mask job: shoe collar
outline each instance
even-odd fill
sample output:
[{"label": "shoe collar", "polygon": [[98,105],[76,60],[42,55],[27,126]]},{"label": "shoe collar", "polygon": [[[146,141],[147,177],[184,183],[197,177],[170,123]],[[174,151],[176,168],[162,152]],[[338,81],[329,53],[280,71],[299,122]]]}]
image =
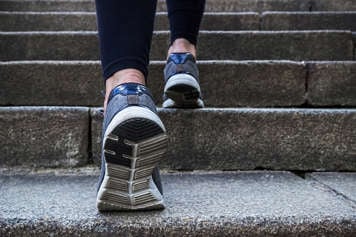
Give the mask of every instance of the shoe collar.
[{"label": "shoe collar", "polygon": [[147,87],[141,84],[137,83],[125,83],[121,84],[112,89],[109,96],[108,103],[109,103],[111,99],[115,96],[119,94],[124,96],[131,95],[139,95],[146,94],[150,96],[152,99],[152,95],[151,93]]},{"label": "shoe collar", "polygon": [[167,61],[169,62],[172,61],[176,64],[183,64],[188,60],[193,60],[191,61],[195,62],[195,60],[194,56],[190,53],[186,52],[187,53],[171,53],[169,56]]}]

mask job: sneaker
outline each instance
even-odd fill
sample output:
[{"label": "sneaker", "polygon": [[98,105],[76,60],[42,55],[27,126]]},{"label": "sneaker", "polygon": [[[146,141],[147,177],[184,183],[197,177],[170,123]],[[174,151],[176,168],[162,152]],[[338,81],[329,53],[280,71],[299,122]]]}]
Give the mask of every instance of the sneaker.
[{"label": "sneaker", "polygon": [[201,97],[201,92],[199,84],[199,72],[193,55],[189,53],[171,53],[167,61],[166,65],[164,69],[164,75],[165,83],[163,99],[164,101],[162,106],[165,108],[200,108],[205,107]]},{"label": "sneaker", "polygon": [[164,156],[166,151],[167,141],[166,129],[157,114],[156,107],[149,91],[145,86],[135,83],[125,83],[114,88],[110,94],[103,124],[102,149],[102,159],[101,172],[97,192],[97,208],[101,211],[145,210],[164,209],[163,198],[163,193],[157,165]]}]

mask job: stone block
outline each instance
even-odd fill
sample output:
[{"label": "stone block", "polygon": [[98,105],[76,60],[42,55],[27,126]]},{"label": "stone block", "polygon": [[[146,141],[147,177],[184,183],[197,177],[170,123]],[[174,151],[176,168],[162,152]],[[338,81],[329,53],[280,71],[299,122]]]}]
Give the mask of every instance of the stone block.
[{"label": "stone block", "polygon": [[[352,35],[351,31],[278,31],[274,32],[268,31],[201,31],[199,38],[199,60],[279,60],[283,59],[290,60],[352,60],[354,51]],[[0,56],[0,60],[6,61],[13,60],[95,60],[99,59],[99,49],[97,37],[97,32],[0,32],[0,51],[3,52]],[[162,31],[154,32],[151,50],[151,60],[165,60],[169,41],[169,36],[168,32]]]},{"label": "stone block", "polygon": [[264,30],[349,30],[354,31],[356,30],[356,26],[354,22],[356,22],[356,12],[266,12],[262,14],[261,29]]},{"label": "stone block", "polygon": [[[159,114],[166,127],[169,136],[169,148],[166,159],[161,163],[161,167],[170,169],[187,170],[245,170],[262,169],[287,170],[352,171],[356,171],[356,161],[354,151],[356,140],[356,131],[353,126],[356,122],[356,110],[352,109],[260,109],[209,108],[194,110],[170,109],[160,109]],[[92,145],[94,160],[98,163],[100,148],[100,137],[102,117],[97,109],[92,109]]]},{"label": "stone block", "polygon": [[49,174],[18,176],[0,176],[2,195],[0,195],[0,235],[5,237],[10,236],[95,236],[172,237],[183,236],[204,236],[208,237],[217,236],[264,236],[334,236],[338,237],[353,236],[356,230],[355,207],[338,196],[314,183],[302,179],[288,172],[214,172],[210,173],[184,173],[166,174],[162,175],[166,208],[162,211],[99,213],[95,206],[95,189],[98,176],[58,175]]},{"label": "stone block", "polygon": [[315,106],[356,106],[356,62],[352,61],[334,63],[336,62],[312,62],[308,63],[309,72],[308,77],[308,94],[307,92],[308,103]]},{"label": "stone block", "polygon": [[88,161],[88,151],[89,117],[88,108],[72,107],[0,107],[0,166],[5,167],[13,166],[30,167],[73,167],[85,165]]},{"label": "stone block", "polygon": [[[199,61],[201,86],[206,106],[219,107],[234,107],[243,106],[260,107],[283,106],[297,106],[304,103],[305,85],[305,79],[306,71],[303,63],[288,61]],[[102,106],[103,98],[100,92],[104,89],[100,66],[98,61],[81,61],[67,62],[63,61],[37,62],[21,62],[0,62],[0,73],[3,77],[0,81],[0,104],[5,105],[67,105]],[[148,85],[153,94],[157,104],[162,104],[163,83],[163,72],[164,62],[154,61],[149,68]],[[72,86],[75,81],[77,86]]]},{"label": "stone block", "polygon": [[[0,26],[0,31],[96,31],[97,29],[96,16],[94,12],[83,12],[79,13],[75,12],[44,12],[0,12],[0,22],[3,22]],[[203,30],[259,30],[259,14],[254,12],[240,13],[212,13],[206,12],[203,17],[200,29]],[[159,12],[156,15],[154,30],[169,30],[169,23],[167,13]]]},{"label": "stone block", "polygon": [[[315,173],[307,174],[307,178],[311,180],[315,180],[324,185],[332,190],[337,194],[343,196],[344,198],[352,203],[356,204],[356,173],[348,172],[317,172]],[[356,144],[354,148],[354,154],[356,159]]]}]

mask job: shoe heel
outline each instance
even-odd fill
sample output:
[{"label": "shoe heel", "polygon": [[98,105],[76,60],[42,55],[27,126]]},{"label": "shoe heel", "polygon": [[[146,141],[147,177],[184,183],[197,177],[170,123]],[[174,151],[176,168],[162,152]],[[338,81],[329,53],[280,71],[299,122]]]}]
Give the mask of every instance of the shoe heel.
[{"label": "shoe heel", "polygon": [[152,177],[153,170],[164,157],[167,149],[168,136],[162,123],[158,116],[151,111],[145,108],[137,106],[131,106],[121,111],[113,118],[104,135],[103,148],[104,158],[106,162],[105,167],[105,176],[98,191],[97,200],[97,206],[100,211],[149,210],[164,208],[163,201],[163,197],[154,183]]}]

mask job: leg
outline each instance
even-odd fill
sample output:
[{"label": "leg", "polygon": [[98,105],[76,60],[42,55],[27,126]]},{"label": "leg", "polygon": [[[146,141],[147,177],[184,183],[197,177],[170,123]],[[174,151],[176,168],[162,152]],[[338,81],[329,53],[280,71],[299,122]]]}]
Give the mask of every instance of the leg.
[{"label": "leg", "polygon": [[128,1],[122,0],[96,0],[97,21],[99,33],[100,48],[103,74],[106,81],[106,98],[104,104],[104,109],[106,109],[106,104],[110,91],[117,85],[127,82],[134,82],[144,84],[148,73],[149,54],[152,36],[153,27],[156,5],[156,0],[147,0],[143,1],[137,0],[132,0]]},{"label": "leg", "polygon": [[105,109],[102,138],[102,163],[97,194],[97,206],[100,211],[158,209],[163,208],[163,194],[157,164],[164,156],[166,149],[167,137],[164,125],[158,116],[155,104],[149,91],[145,86],[145,80],[148,74],[147,70],[156,4],[156,0],[96,0],[97,14],[103,72],[106,83],[106,98],[104,104]]},{"label": "leg", "polygon": [[163,99],[164,99],[163,107],[170,108],[199,108],[204,106],[201,96],[201,92],[199,82],[199,74],[196,62],[196,46],[200,23],[203,15],[205,0],[167,0],[168,15],[170,23],[171,37],[171,44],[168,51],[167,62],[164,72],[165,83]]},{"label": "leg", "polygon": [[170,53],[183,52],[190,52],[196,59],[196,47],[198,34],[200,25],[204,10],[205,0],[166,0],[170,25],[171,37],[170,39],[171,45],[168,52],[168,56]]}]

